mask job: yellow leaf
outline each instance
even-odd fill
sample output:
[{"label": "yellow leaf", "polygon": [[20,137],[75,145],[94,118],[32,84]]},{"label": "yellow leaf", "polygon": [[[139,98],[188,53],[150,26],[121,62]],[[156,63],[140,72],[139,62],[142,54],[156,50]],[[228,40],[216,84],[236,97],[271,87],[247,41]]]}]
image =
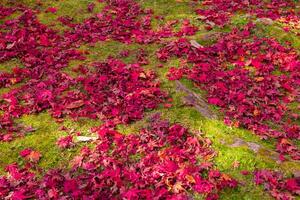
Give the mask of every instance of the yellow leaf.
[{"label": "yellow leaf", "polygon": [[254,117],[255,116],[258,116],[260,113],[261,112],[257,109],[256,108],[253,112]]},{"label": "yellow leaf", "polygon": [[259,77],[255,78],[256,83],[257,82],[260,82],[264,80],[264,77]]},{"label": "yellow leaf", "polygon": [[186,175],[186,179],[187,179],[189,183],[195,183],[196,182],[193,176],[189,175]]}]

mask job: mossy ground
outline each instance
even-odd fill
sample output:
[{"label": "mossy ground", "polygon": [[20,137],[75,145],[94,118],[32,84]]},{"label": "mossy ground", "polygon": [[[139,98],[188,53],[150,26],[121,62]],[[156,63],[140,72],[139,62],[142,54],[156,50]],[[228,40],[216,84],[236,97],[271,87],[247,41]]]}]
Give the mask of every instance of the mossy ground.
[{"label": "mossy ground", "polygon": [[[79,48],[84,49],[89,51],[88,59],[84,61],[73,61],[64,72],[72,74],[71,69],[79,64],[87,64],[94,61],[100,61],[111,55],[116,57],[122,50],[130,50],[131,54],[128,58],[124,58],[124,61],[128,63],[135,60],[135,56],[139,49],[144,49],[149,55],[149,65],[143,67],[147,70],[155,70],[161,83],[161,87],[168,92],[173,99],[173,106],[170,108],[161,107],[153,111],[146,112],[144,119],[129,125],[122,125],[118,126],[118,130],[126,135],[135,132],[147,124],[147,119],[152,113],[160,112],[164,118],[168,119],[172,122],[179,122],[193,131],[200,131],[213,142],[213,147],[217,153],[214,162],[220,170],[231,175],[242,183],[244,187],[240,187],[235,190],[227,190],[222,193],[221,199],[270,199],[269,195],[263,192],[262,188],[254,185],[251,175],[245,176],[240,174],[240,170],[247,170],[251,171],[257,168],[269,168],[282,171],[288,175],[296,171],[300,171],[300,164],[289,161],[280,164],[271,158],[266,152],[255,153],[246,146],[236,147],[230,147],[236,137],[245,141],[254,142],[265,148],[273,151],[275,141],[263,141],[249,131],[240,128],[228,127],[220,120],[212,120],[204,118],[195,108],[184,105],[182,101],[184,94],[176,90],[175,82],[167,80],[166,75],[170,67],[174,66],[178,66],[180,60],[174,59],[164,64],[164,68],[158,68],[159,61],[155,58],[155,51],[160,47],[157,45],[138,45],[134,44],[128,45],[113,41],[105,41],[92,46],[85,45]],[[22,160],[19,155],[19,151],[25,148],[30,148],[40,151],[43,156],[38,165],[45,170],[50,168],[59,167],[66,168],[69,162],[78,151],[83,144],[67,150],[61,150],[55,144],[58,138],[67,134],[58,128],[63,125],[87,135],[92,134],[88,131],[91,127],[99,125],[101,122],[84,119],[75,122],[70,119],[66,119],[62,124],[56,123],[49,113],[44,112],[37,115],[31,115],[22,117],[19,121],[27,125],[34,127],[36,131],[22,138],[17,139],[9,143],[0,143],[0,173],[4,173],[4,167],[8,164],[14,162],[22,164]],[[196,35],[191,37],[203,45],[210,43],[204,36],[217,32],[228,31],[233,27],[228,26],[223,29],[215,29],[208,31],[204,29],[204,24],[197,19],[197,15],[193,11],[195,5],[188,3],[191,1],[159,0],[138,0],[143,7],[153,9],[156,15],[162,15],[166,18],[161,21],[157,20],[153,22],[153,26],[157,27],[169,20],[181,20],[186,18],[190,19],[192,23],[197,25],[200,29]],[[86,11],[87,5],[93,0],[59,0],[55,1],[49,0],[44,0],[42,5],[37,6],[34,0],[23,0],[18,2],[32,7],[41,11],[38,16],[41,22],[51,26],[58,31],[65,29],[57,23],[56,18],[62,15],[68,15],[74,18],[77,23],[92,15]],[[257,30],[257,36],[263,36],[274,37],[283,43],[287,41],[291,43],[296,49],[300,50],[300,39],[292,33],[286,33],[278,22],[271,25],[258,25]],[[248,22],[248,17],[240,14],[232,17],[232,26],[242,26]],[[6,63],[0,64],[0,70],[9,71],[13,67],[22,64],[17,60],[13,60]],[[197,90],[189,80],[183,80],[182,83],[187,87],[195,92],[202,94],[204,92]],[[58,9],[57,13],[44,13],[45,9],[49,7],[55,7]],[[104,4],[98,2],[94,12],[99,12]],[[12,1],[4,0],[4,4],[11,4]],[[212,109],[217,113],[219,109],[212,107]],[[239,166],[233,167],[233,164],[238,162]],[[7,92],[3,88],[0,93]]]}]

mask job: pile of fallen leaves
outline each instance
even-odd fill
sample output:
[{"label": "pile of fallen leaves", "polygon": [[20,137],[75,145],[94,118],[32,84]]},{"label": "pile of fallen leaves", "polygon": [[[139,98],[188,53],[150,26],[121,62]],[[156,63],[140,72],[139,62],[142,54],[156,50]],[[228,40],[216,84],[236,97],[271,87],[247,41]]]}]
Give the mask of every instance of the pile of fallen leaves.
[{"label": "pile of fallen leaves", "polygon": [[201,8],[196,10],[196,12],[199,16],[201,20],[205,21],[209,25],[207,28],[211,28],[216,25],[219,26],[223,26],[229,23],[231,16],[236,13],[245,13],[249,15],[255,16],[259,18],[268,18],[272,20],[276,20],[284,17],[288,21],[292,20],[292,21],[296,19],[299,20],[299,10],[297,14],[295,1],[291,0],[273,0],[269,1],[253,0],[206,0],[201,2],[201,5],[206,8]]},{"label": "pile of fallen leaves", "polygon": [[167,95],[159,89],[159,82],[155,80],[155,75],[151,72],[146,72],[137,64],[126,64],[119,60],[110,59],[102,63],[94,63],[92,67],[88,68],[82,66],[76,69],[79,74],[75,79],[66,74],[55,70],[47,70],[46,76],[41,79],[32,79],[21,86],[3,95],[3,101],[0,108],[5,112],[2,118],[2,127],[7,129],[7,133],[1,135],[1,139],[9,140],[14,137],[12,131],[15,130],[11,119],[19,117],[25,114],[39,113],[47,108],[53,116],[58,119],[68,115],[75,119],[82,117],[86,117],[94,119],[99,119],[113,124],[128,123],[142,118],[144,110],[155,108]]},{"label": "pile of fallen leaves", "polygon": [[14,12],[15,12],[15,8],[10,8],[12,7],[8,8],[1,5],[0,6],[0,20],[5,18],[6,17],[10,15]]},{"label": "pile of fallen leaves", "polygon": [[289,178],[287,179],[283,177],[282,173],[274,171],[266,170],[258,170],[254,172],[254,179],[255,183],[259,185],[263,185],[265,190],[266,190],[275,198],[279,200],[285,199],[289,200],[290,199],[294,199],[294,195],[300,195],[300,179],[299,177],[295,178]]},{"label": "pile of fallen leaves", "polygon": [[[39,22],[36,16],[37,12],[31,9],[24,7],[9,8],[1,7],[3,11],[3,17],[10,15],[17,11],[21,13],[17,18],[6,20],[0,27],[0,63],[18,58],[24,66],[14,66],[10,72],[1,72],[0,77],[0,88],[17,87],[2,95],[2,100],[0,104],[0,109],[3,113],[0,117],[0,125],[4,131],[0,135],[0,140],[9,141],[19,135],[24,135],[22,128],[14,123],[14,119],[18,118],[25,114],[38,113],[49,108],[54,117],[61,118],[67,114],[75,118],[82,117],[97,118],[105,121],[110,118],[115,123],[127,123],[134,120],[141,119],[144,109],[154,109],[166,96],[159,88],[159,84],[155,79],[154,73],[144,71],[135,63],[127,65],[117,60],[109,60],[105,63],[98,63],[91,67],[87,66],[79,66],[77,72],[80,76],[73,78],[63,70],[71,60],[85,60],[87,52],[75,49],[83,44],[89,44],[110,39],[126,43],[136,42],[141,43],[159,42],[160,38],[176,36],[193,35],[198,29],[185,20],[178,31],[173,31],[172,26],[178,22],[171,23],[155,31],[151,27],[152,11],[143,9],[135,2],[130,0],[122,1],[113,1],[107,0],[106,5],[100,13],[96,14],[80,23],[73,23],[73,19],[66,17],[59,17],[59,21],[69,28],[60,34]],[[147,64],[146,54],[141,50],[136,62],[142,65]],[[93,4],[89,4],[88,10],[92,12]],[[56,8],[50,8],[51,12],[56,12]]]},{"label": "pile of fallen leaves", "polygon": [[157,55],[160,60],[165,61],[172,56],[183,58],[180,68],[171,68],[168,75],[170,80],[174,80],[185,77],[195,82],[196,85],[208,92],[207,98],[209,103],[220,107],[225,115],[225,123],[237,127],[241,126],[253,131],[263,139],[272,138],[278,138],[277,150],[283,154],[289,154],[294,160],[300,160],[300,151],[293,145],[292,140],[300,140],[300,128],[297,122],[299,115],[294,110],[289,107],[292,103],[299,103],[300,67],[299,54],[291,48],[285,47],[273,39],[265,38],[257,38],[252,33],[255,29],[255,25],[250,23],[242,30],[236,29],[229,33],[223,34],[216,43],[210,46],[196,48],[186,39],[182,38],[176,41],[171,42],[157,52]]},{"label": "pile of fallen leaves", "polygon": [[131,0],[119,1],[121,0],[106,0],[106,5],[101,12],[87,19],[82,23],[77,24],[73,23],[71,19],[62,16],[59,20],[65,25],[71,28],[64,33],[64,37],[73,43],[81,43],[83,42],[94,43],[98,41],[104,41],[111,39],[125,43],[132,43],[147,44],[160,41],[161,38],[166,38],[174,36],[193,35],[198,29],[197,27],[191,24],[187,18],[182,23],[178,31],[173,30],[173,26],[180,23],[177,21],[173,21],[155,30],[151,27],[151,20],[155,17],[152,10],[148,9],[142,9],[139,4]]},{"label": "pile of fallen leaves", "polygon": [[[209,139],[203,138],[198,134],[194,134],[187,131],[187,129],[178,124],[171,125],[166,121],[160,120],[158,115],[154,115],[151,119],[150,126],[142,130],[137,134],[123,135],[114,130],[103,126],[94,130],[98,133],[98,138],[95,142],[96,146],[93,150],[86,147],[82,149],[80,154],[73,159],[71,171],[65,172],[57,170],[49,171],[42,179],[38,179],[31,171],[32,165],[28,165],[24,168],[20,168],[15,163],[7,167],[8,176],[0,177],[0,198],[9,198],[15,200],[32,198],[36,199],[62,199],[71,197],[77,199],[189,199],[190,193],[199,193],[205,195],[207,199],[213,200],[218,198],[218,192],[226,188],[236,188],[237,182],[229,176],[218,171],[210,161],[214,157],[215,153],[210,147],[211,143]],[[19,154],[30,162],[35,162],[40,156],[36,152],[29,149],[25,149]]]},{"label": "pile of fallen leaves", "polygon": [[[112,124],[125,123],[142,118],[144,110],[155,108],[167,96],[159,88],[159,84],[155,79],[154,73],[145,71],[137,64],[131,64],[127,65],[118,60],[111,59],[102,63],[96,63],[91,66],[78,66],[77,71],[78,76],[75,78],[62,71],[73,59],[85,60],[85,53],[75,49],[80,43],[102,41],[107,37],[125,42],[137,31],[145,27],[137,16],[145,12],[137,8],[137,4],[132,1],[109,1],[107,6],[102,13],[104,19],[97,15],[80,24],[74,25],[73,29],[67,31],[62,35],[42,24],[37,19],[35,11],[21,7],[17,10],[23,12],[18,18],[5,21],[1,26],[0,39],[0,61],[4,62],[18,57],[25,67],[16,66],[11,72],[4,72],[0,74],[0,87],[9,87],[19,84],[16,88],[2,95],[2,100],[0,104],[0,108],[3,113],[0,118],[1,127],[4,131],[0,135],[0,140],[9,141],[18,135],[23,135],[25,131],[20,131],[20,127],[14,124],[14,119],[26,114],[38,113],[48,109],[55,118],[61,118],[66,115],[76,118],[81,117],[97,118],[105,121],[110,120]],[[7,9],[7,16],[15,11]],[[132,24],[131,19],[136,21],[133,25],[128,26],[125,24]],[[118,13],[117,17],[107,13]],[[115,12],[116,8],[125,12]],[[121,34],[128,32],[127,37]],[[100,37],[94,29],[98,30]],[[134,24],[142,24],[136,27]]]}]

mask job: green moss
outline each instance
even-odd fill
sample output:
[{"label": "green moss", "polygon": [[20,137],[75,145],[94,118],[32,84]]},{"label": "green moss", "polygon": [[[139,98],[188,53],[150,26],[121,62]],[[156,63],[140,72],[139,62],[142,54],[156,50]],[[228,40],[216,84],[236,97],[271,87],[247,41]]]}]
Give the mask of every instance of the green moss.
[{"label": "green moss", "polygon": [[93,46],[82,46],[81,49],[85,50],[93,53],[88,54],[87,57],[89,61],[99,61],[104,60],[110,56],[116,57],[117,58],[121,58],[120,55],[121,51],[127,50],[130,52],[130,56],[126,58],[124,58],[122,59],[128,63],[133,60],[134,51],[138,49],[139,47],[139,45],[130,45],[115,41],[109,40],[110,41],[103,42],[99,42],[97,43]]},{"label": "green moss", "polygon": [[23,160],[20,158],[19,153],[22,149],[27,148],[31,148],[35,150],[40,151],[43,156],[39,165],[44,168],[48,168],[53,167],[59,164],[66,163],[66,156],[61,156],[61,151],[56,147],[55,143],[58,137],[63,135],[64,133],[58,131],[58,126],[51,118],[47,113],[43,113],[38,115],[33,116],[25,116],[21,119],[19,121],[27,125],[29,125],[37,129],[35,132],[29,134],[22,138],[19,138],[9,143],[0,143],[0,156],[1,158],[0,163],[1,171],[8,164],[13,162],[17,162],[21,164]]},{"label": "green moss", "polygon": [[[42,7],[38,8],[42,11],[38,14],[38,19],[43,23],[49,25],[53,28],[57,30],[63,30],[67,29],[67,28],[61,25],[56,19],[60,16],[67,16],[73,18],[73,23],[77,23],[81,22],[90,17],[94,14],[100,12],[105,5],[104,3],[100,3],[96,1],[86,0],[77,0],[79,1],[68,0],[60,1],[62,0],[58,1],[47,1],[43,2]],[[95,3],[95,7],[92,13],[88,12],[87,8],[90,3],[91,3],[93,2]],[[48,7],[53,7],[57,8],[57,12],[53,13],[49,12],[45,12]]]},{"label": "green moss", "polygon": [[[212,148],[218,153],[214,159],[215,165],[223,172],[232,176],[238,180],[242,186],[234,190],[225,190],[221,195],[221,199],[271,199],[260,187],[254,185],[251,175],[245,176],[240,174],[241,169],[250,171],[261,168],[279,169],[290,174],[300,169],[299,164],[295,162],[289,161],[279,164],[269,155],[268,151],[261,150],[259,153],[255,153],[246,146],[234,147],[230,146],[237,137],[247,142],[253,142],[268,150],[274,151],[275,140],[262,141],[252,132],[240,128],[228,127],[220,120],[209,120],[202,116],[197,110],[192,107],[184,105],[182,99],[186,94],[177,90],[175,82],[167,80],[166,75],[171,67],[176,67],[180,66],[180,61],[174,58],[164,64],[163,68],[156,67],[160,63],[156,58],[155,52],[161,46],[155,44],[147,45],[131,44],[129,45],[114,41],[105,42],[99,42],[94,45],[83,45],[78,49],[88,52],[84,61],[72,61],[64,71],[73,76],[77,76],[71,69],[81,64],[86,65],[96,61],[102,61],[110,56],[122,59],[127,63],[135,62],[138,51],[142,48],[148,53],[150,64],[143,67],[147,70],[152,70],[156,72],[161,83],[161,88],[168,93],[173,100],[171,109],[161,106],[153,111],[147,111],[143,120],[127,125],[118,125],[117,130],[124,134],[138,133],[141,128],[147,125],[147,119],[154,113],[158,112],[172,123],[180,123],[194,132],[200,132],[212,141]],[[38,130],[8,143],[0,142],[0,173],[3,173],[4,166],[15,161],[22,165],[24,160],[19,157],[19,151],[25,148],[31,148],[40,152],[43,156],[38,165],[45,170],[56,167],[67,168],[69,162],[84,144],[80,144],[73,148],[65,150],[59,149],[55,143],[59,137],[67,134],[59,130],[60,126],[65,126],[74,133],[79,132],[83,135],[91,135],[90,128],[101,124],[100,121],[85,119],[74,120],[67,118],[60,124],[56,123],[49,113],[45,112],[36,115],[23,116],[18,122],[32,126]],[[197,40],[200,44],[205,45],[213,43],[215,39],[214,34],[230,31],[232,27],[215,28],[211,31],[206,31],[202,22],[198,20],[194,10],[194,5],[188,0],[179,2],[175,0],[158,0],[154,1],[138,0],[143,7],[153,9],[155,15],[163,15],[165,20],[153,20],[153,27],[158,28],[171,20],[181,20],[187,17],[194,24],[198,26],[200,30],[196,35],[187,38]],[[49,25],[60,31],[65,29],[56,19],[60,16],[68,15],[74,18],[75,22],[80,22],[92,15],[86,9],[88,4],[97,1],[85,0],[63,0],[53,1],[47,0],[40,6],[36,6],[35,0],[21,0],[27,5],[41,11],[38,16],[42,23]],[[256,34],[261,37],[265,36],[277,38],[282,44],[289,40],[295,48],[300,49],[300,39],[293,34],[284,32],[278,24],[266,26],[258,23]],[[232,25],[240,27],[248,23],[249,17],[242,14],[237,14],[231,18]],[[202,96],[207,94],[196,87],[191,81],[184,79],[180,81],[190,90]],[[10,71],[13,66],[20,65],[19,60],[13,60],[0,65],[0,71]],[[130,56],[126,58],[120,58],[119,53],[124,50],[130,50]],[[49,7],[55,7],[59,10],[55,13],[47,13],[43,12]],[[105,4],[101,3],[96,3],[95,13],[99,12]],[[194,199],[204,199],[200,195],[193,195]],[[132,160],[140,159],[140,155],[133,155]],[[239,167],[233,168],[233,162],[239,162]],[[1,94],[10,90],[8,89],[0,89]],[[292,104],[290,109],[297,109],[297,105]],[[214,112],[218,112],[217,107],[210,107]],[[4,4],[8,4],[8,0],[4,0]],[[223,119],[220,113],[218,118]]]},{"label": "green moss", "polygon": [[[220,199],[225,200],[251,200],[255,199],[264,200],[271,200],[273,199],[268,193],[264,191],[262,187],[255,185],[255,184],[252,179],[252,176],[247,175],[247,176],[240,177],[238,180],[242,186],[237,188],[233,190],[227,189],[221,192]],[[241,175],[237,173],[234,177],[240,176]]]},{"label": "green moss", "polygon": [[247,15],[241,14],[238,14],[234,15],[231,19],[231,24],[234,26],[240,27],[245,26],[248,22],[249,24],[249,16]]},{"label": "green moss", "polygon": [[0,171],[2,174],[6,165],[11,163],[16,162],[22,165],[24,161],[19,155],[20,151],[26,148],[30,148],[34,150],[38,151],[42,154],[42,158],[38,164],[42,169],[46,171],[48,169],[57,167],[64,168],[69,165],[69,161],[77,154],[79,150],[85,143],[77,144],[76,147],[64,150],[57,147],[56,143],[58,138],[62,137],[67,135],[67,133],[58,129],[63,125],[67,127],[70,131],[75,133],[80,132],[84,135],[88,135],[92,134],[87,130],[100,124],[98,122],[90,120],[82,119],[75,122],[68,119],[61,124],[56,123],[48,113],[44,112],[37,115],[28,115],[21,118],[18,122],[23,124],[27,126],[31,126],[37,130],[21,138],[17,138],[17,139],[11,142],[0,143]]},{"label": "green moss", "polygon": [[18,59],[14,58],[10,60],[3,63],[0,63],[0,72],[12,72],[12,69],[15,67],[23,67],[23,65]]},{"label": "green moss", "polygon": [[165,24],[165,22],[175,20],[189,19],[193,24],[201,25],[202,23],[198,20],[193,8],[189,1],[184,0],[179,2],[175,0],[158,0],[154,1],[142,0],[138,0],[138,1],[142,7],[152,9],[155,13],[156,16],[162,16],[165,18],[162,20],[154,20],[153,22],[153,26],[158,28],[160,26]]},{"label": "green moss", "polygon": [[[95,0],[75,0],[77,1],[69,0],[46,0],[40,1],[40,4],[37,4],[38,1],[34,0],[19,0],[17,1],[3,0],[3,5],[9,5],[7,6],[21,4],[28,6],[30,8],[41,11],[37,15],[39,20],[43,23],[48,25],[57,30],[61,31],[67,28],[63,26],[57,20],[58,17],[63,16],[68,16],[72,18],[74,23],[79,23],[92,16],[93,14],[101,12],[105,4]],[[88,12],[87,8],[90,3],[95,3],[95,6],[92,13]],[[53,13],[45,11],[50,7],[54,7],[57,8],[57,12]],[[20,13],[17,13],[7,18],[9,19],[15,16]]]},{"label": "green moss", "polygon": [[15,12],[9,16],[6,17],[2,19],[0,19],[0,24],[2,24],[7,20],[9,20],[17,18],[19,15],[20,17],[21,12],[16,12],[18,11]]},{"label": "green moss", "polygon": [[266,25],[261,23],[257,23],[257,30],[256,34],[259,36],[275,38],[276,39],[284,45],[287,43],[290,43],[295,49],[299,51],[300,47],[300,37],[295,34],[291,32],[285,32],[282,28],[278,23],[275,23],[271,25]]},{"label": "green moss", "polygon": [[145,119],[144,119],[142,120],[141,120],[137,122],[127,125],[122,125],[122,124],[117,126],[116,130],[121,133],[126,135],[130,134],[134,134],[138,133],[141,129],[147,126],[147,123]]}]

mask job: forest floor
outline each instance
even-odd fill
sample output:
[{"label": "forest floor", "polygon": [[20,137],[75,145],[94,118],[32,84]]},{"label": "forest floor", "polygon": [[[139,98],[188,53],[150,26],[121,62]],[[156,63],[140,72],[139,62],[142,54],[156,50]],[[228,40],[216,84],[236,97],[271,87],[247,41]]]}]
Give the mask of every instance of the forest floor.
[{"label": "forest floor", "polygon": [[[279,155],[275,148],[276,144],[276,138],[263,140],[252,131],[241,127],[229,126],[224,123],[224,114],[218,106],[208,104],[206,100],[206,92],[196,86],[190,79],[184,78],[174,81],[167,78],[170,69],[181,65],[182,59],[173,57],[162,63],[156,56],[157,50],[163,47],[163,42],[158,43],[140,44],[133,42],[129,44],[111,39],[99,41],[92,44],[84,43],[76,48],[82,52],[88,52],[85,60],[71,60],[63,70],[67,75],[75,77],[74,68],[80,65],[88,65],[97,61],[103,61],[109,57],[114,57],[128,64],[136,62],[142,50],[145,52],[147,61],[142,67],[145,71],[154,71],[160,83],[160,89],[168,93],[169,103],[163,103],[154,109],[146,109],[142,119],[125,124],[118,124],[115,130],[126,135],[137,132],[148,124],[149,119],[156,113],[160,113],[162,118],[169,120],[170,124],[179,123],[190,131],[200,133],[211,141],[212,147],[216,153],[212,160],[216,168],[238,181],[240,186],[234,189],[224,189],[219,194],[221,199],[273,199],[270,195],[264,191],[263,186],[254,184],[253,175],[244,175],[240,171],[247,171],[252,172],[258,169],[268,169],[282,172],[285,177],[299,176],[300,170],[300,161],[287,157],[284,161],[280,160]],[[41,157],[36,165],[43,170],[37,173],[40,177],[49,169],[58,168],[66,170],[70,168],[70,162],[79,153],[81,148],[86,145],[93,148],[94,143],[77,142],[74,147],[62,149],[56,144],[58,139],[67,135],[79,133],[85,136],[97,136],[90,129],[99,126],[103,123],[100,119],[79,118],[75,120],[68,116],[64,116],[64,120],[60,122],[52,116],[48,109],[38,113],[26,114],[14,120],[20,124],[30,127],[34,130],[24,136],[16,138],[8,142],[0,142],[0,174],[5,175],[5,167],[13,162],[21,166],[27,164],[19,153],[24,149],[29,148],[39,152]],[[218,34],[227,33],[234,28],[240,28],[246,25],[250,21],[251,16],[243,13],[236,13],[230,18],[230,22],[223,27],[213,26],[211,30],[207,28],[207,24],[200,19],[195,10],[199,3],[182,0],[137,0],[141,8],[152,9],[155,16],[163,16],[162,20],[156,17],[152,22],[152,28],[156,29],[174,20],[181,22],[185,19],[189,19],[191,24],[198,27],[198,31],[192,35],[184,37],[204,46],[214,43]],[[86,19],[100,12],[107,4],[103,2],[97,2],[91,12],[86,9],[92,1],[86,0],[43,0],[40,4],[33,0],[23,0],[17,2],[37,11],[37,18],[41,23],[62,34],[66,28],[56,18],[67,15],[73,18],[73,23],[81,23]],[[267,24],[255,19],[251,19],[256,23],[254,34],[258,37],[274,38],[284,45],[288,42],[298,53],[300,49],[300,38],[297,32],[285,31],[281,22],[274,22]],[[20,58],[16,57],[0,63],[0,70],[4,72],[11,72],[12,66],[24,66]],[[20,86],[18,84],[11,86],[0,89],[0,93],[4,94]],[[13,19],[22,14],[17,12],[12,15],[0,20],[0,25],[9,18]],[[17,4],[9,0],[1,0],[1,5],[9,6]],[[56,12],[45,12],[49,7],[55,8]],[[172,38],[161,38],[165,42],[176,39]],[[119,56],[126,51],[130,52],[128,56]],[[299,148],[300,143],[297,139],[294,144]],[[179,29],[180,25],[174,25],[175,29]],[[201,199],[201,195],[192,197]]]}]

